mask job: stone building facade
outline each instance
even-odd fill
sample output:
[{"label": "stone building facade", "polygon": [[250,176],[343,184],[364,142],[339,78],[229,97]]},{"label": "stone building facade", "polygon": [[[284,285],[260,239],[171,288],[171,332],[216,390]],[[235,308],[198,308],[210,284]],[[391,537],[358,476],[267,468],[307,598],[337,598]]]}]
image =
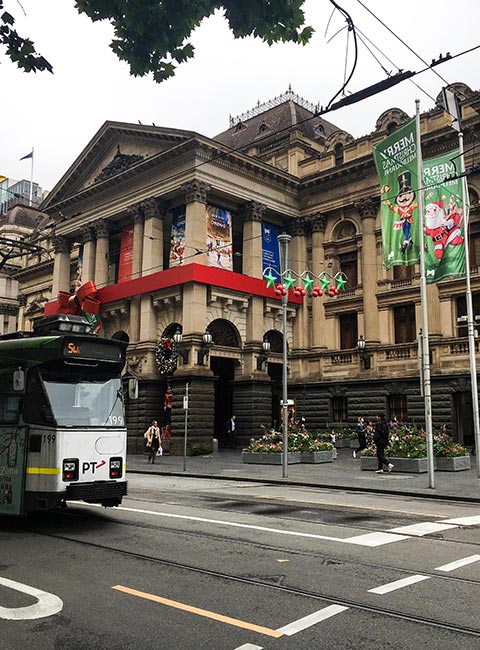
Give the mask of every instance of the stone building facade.
[{"label": "stone building facade", "polygon": [[[258,434],[260,425],[279,424],[283,342],[281,303],[262,279],[262,223],[292,234],[289,266],[297,272],[343,271],[349,279],[347,289],[335,298],[290,298],[287,314],[289,397],[295,401],[296,416],[305,417],[309,430],[383,412],[403,420],[423,421],[417,338],[421,317],[418,267],[385,269],[382,255],[379,188],[371,148],[412,117],[395,108],[380,115],[372,132],[357,139],[315,114],[315,108],[290,92],[231,122],[230,128],[212,139],[187,131],[106,121],[40,207],[53,221],[50,259],[27,260],[19,276],[24,303],[21,326],[28,330],[39,313],[28,310],[39,296],[54,299],[59,291],[73,291],[78,281],[95,281],[101,303],[102,336],[128,339],[127,371],[139,377],[139,399],[127,403],[130,451],[141,451],[147,422],[162,418],[167,381],[173,386],[172,453],[183,451],[183,399],[188,381],[190,451],[209,450],[213,436],[223,441],[227,417],[236,413],[240,439]],[[445,280],[428,287],[434,424],[444,422],[461,442],[472,443],[471,404],[467,332],[457,326],[457,318],[465,313],[465,280]],[[228,211],[232,218],[231,270],[211,264],[212,249],[206,238],[206,213],[210,207]],[[423,157],[432,157],[456,147],[456,132],[447,125],[441,107],[421,114]],[[456,83],[463,113],[467,170],[475,164],[475,141],[480,131],[480,93]],[[471,206],[471,262],[474,302],[480,309],[480,233],[479,176],[468,175]],[[155,351],[161,336],[172,336],[180,328],[182,356],[172,377],[159,374]],[[184,248],[182,265],[172,253],[172,227],[180,217],[184,218]],[[368,363],[362,362],[356,346],[360,334],[366,339]],[[265,336],[272,343],[267,363],[259,363]],[[207,353],[202,339],[207,328],[214,339]]]}]

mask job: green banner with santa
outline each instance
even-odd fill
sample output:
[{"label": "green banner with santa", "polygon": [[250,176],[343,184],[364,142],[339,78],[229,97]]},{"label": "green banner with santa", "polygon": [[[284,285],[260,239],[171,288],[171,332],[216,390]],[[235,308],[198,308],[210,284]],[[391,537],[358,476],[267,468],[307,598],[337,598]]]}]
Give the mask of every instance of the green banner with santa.
[{"label": "green banner with santa", "polygon": [[418,146],[415,120],[412,120],[374,147],[374,158],[380,181],[381,203],[382,237],[385,264],[387,269],[395,265],[406,266],[419,263],[420,247],[417,190],[419,186],[417,179],[417,166]]},{"label": "green banner with santa", "polygon": [[457,178],[457,171],[454,161],[459,165],[459,152],[456,150],[423,162],[424,209],[425,261],[426,279],[429,284],[447,277],[464,277],[466,272],[466,265],[464,239],[464,225],[468,218],[468,197],[464,196],[461,179]]}]

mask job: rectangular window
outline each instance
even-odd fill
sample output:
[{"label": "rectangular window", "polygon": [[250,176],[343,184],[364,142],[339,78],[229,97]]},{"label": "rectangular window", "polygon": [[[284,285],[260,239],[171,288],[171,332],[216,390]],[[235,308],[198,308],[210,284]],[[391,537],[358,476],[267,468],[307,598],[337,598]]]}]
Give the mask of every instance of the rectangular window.
[{"label": "rectangular window", "polygon": [[340,334],[340,349],[351,349],[356,348],[357,344],[358,336],[357,313],[346,313],[339,316]]},{"label": "rectangular window", "polygon": [[394,319],[395,339],[395,343],[407,343],[415,341],[417,337],[416,331],[415,314],[415,305],[411,303],[403,305],[394,308]]},{"label": "rectangular window", "polygon": [[393,266],[393,277],[395,281],[411,279],[414,275],[415,269],[416,268],[412,265],[408,266]]},{"label": "rectangular window", "polygon": [[332,397],[331,404],[331,421],[335,423],[343,423],[347,422],[348,418],[347,397],[343,396]]},{"label": "rectangular window", "polygon": [[403,395],[390,395],[388,399],[388,416],[391,421],[393,418],[397,418],[398,422],[408,422],[407,396]]},{"label": "rectangular window", "polygon": [[[463,294],[456,299],[456,323],[454,324],[456,327],[457,336],[462,337],[468,337],[467,315],[466,298]],[[480,293],[472,293],[473,314],[475,326],[478,330],[478,326],[480,323]]]},{"label": "rectangular window", "polygon": [[358,283],[358,265],[357,254],[356,251],[338,255],[340,271],[344,273],[347,277],[347,283],[346,287],[350,289],[357,287]]}]

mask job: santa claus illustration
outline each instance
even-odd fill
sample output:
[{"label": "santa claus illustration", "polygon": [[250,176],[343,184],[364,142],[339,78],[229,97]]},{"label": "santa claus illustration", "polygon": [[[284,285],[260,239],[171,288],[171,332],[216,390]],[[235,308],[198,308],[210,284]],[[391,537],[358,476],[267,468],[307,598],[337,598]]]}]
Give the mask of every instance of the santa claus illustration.
[{"label": "santa claus illustration", "polygon": [[434,254],[439,263],[442,260],[445,249],[447,245],[456,246],[461,245],[464,239],[461,233],[460,227],[463,221],[463,210],[457,206],[452,196],[448,205],[444,204],[445,196],[439,200],[427,204],[425,208],[425,233],[430,236],[434,245]]}]

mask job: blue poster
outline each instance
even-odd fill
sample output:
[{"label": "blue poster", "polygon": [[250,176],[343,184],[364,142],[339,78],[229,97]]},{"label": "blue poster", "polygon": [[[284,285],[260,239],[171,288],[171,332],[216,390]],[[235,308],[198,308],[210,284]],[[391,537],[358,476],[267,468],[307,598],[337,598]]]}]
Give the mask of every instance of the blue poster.
[{"label": "blue poster", "polygon": [[277,226],[266,223],[262,223],[262,270],[264,271],[268,268],[272,268],[272,275],[275,276],[278,282],[280,279],[280,258],[277,238],[279,233],[279,229]]}]

